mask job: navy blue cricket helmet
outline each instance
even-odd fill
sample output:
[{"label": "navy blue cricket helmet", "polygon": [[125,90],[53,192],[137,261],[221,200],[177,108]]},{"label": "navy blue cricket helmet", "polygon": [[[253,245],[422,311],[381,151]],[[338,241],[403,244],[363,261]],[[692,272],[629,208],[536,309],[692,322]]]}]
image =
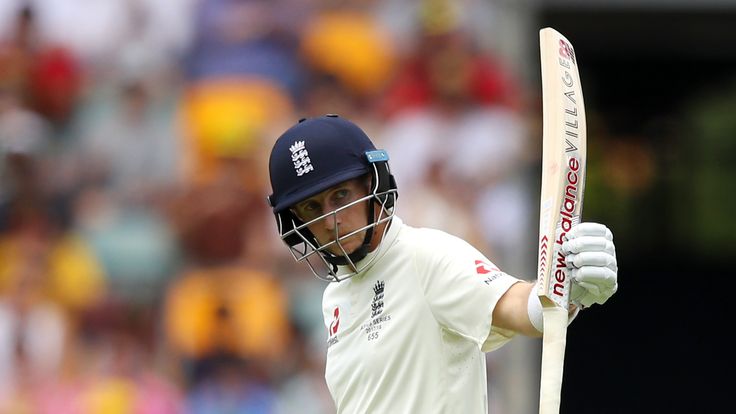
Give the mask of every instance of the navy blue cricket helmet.
[{"label": "navy blue cricket helmet", "polygon": [[[375,226],[390,219],[394,213],[394,206],[397,195],[396,185],[388,164],[388,154],[383,150],[378,150],[363,130],[353,123],[336,115],[329,115],[301,120],[281,135],[274,144],[269,161],[270,180],[273,192],[268,198],[277,222],[279,233],[297,261],[305,261],[319,278],[331,281],[341,280],[359,272],[356,263],[366,257]],[[366,234],[362,247],[355,251],[338,256],[327,251],[328,245],[320,245],[308,229],[307,225],[335,214],[340,210],[370,199],[370,207]],[[325,214],[307,223],[303,221],[292,212],[291,207],[304,200],[343,182],[370,174],[370,187],[368,196],[339,209]],[[318,256],[325,265],[325,271],[318,271],[310,259]],[[343,271],[338,277],[338,265],[348,266],[352,271],[347,277]],[[376,218],[374,207],[380,209]],[[339,239],[329,244],[341,243]]]}]

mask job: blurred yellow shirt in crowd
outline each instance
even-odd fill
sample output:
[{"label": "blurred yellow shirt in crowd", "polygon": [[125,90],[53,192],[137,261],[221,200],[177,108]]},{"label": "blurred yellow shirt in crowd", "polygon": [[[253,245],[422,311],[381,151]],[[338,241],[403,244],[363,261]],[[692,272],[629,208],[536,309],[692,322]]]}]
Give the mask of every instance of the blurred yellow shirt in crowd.
[{"label": "blurred yellow shirt in crowd", "polygon": [[225,351],[247,358],[258,358],[276,359],[283,354],[290,338],[287,297],[285,291],[272,275],[252,269],[236,267],[198,269],[182,275],[171,287],[167,295],[165,310],[166,331],[170,342],[177,350],[192,358],[206,357],[212,353]]},{"label": "blurred yellow shirt in crowd", "polygon": [[[34,295],[43,296],[70,310],[80,310],[92,305],[104,295],[105,287],[104,272],[93,251],[82,239],[74,235],[69,234],[57,239],[49,238],[43,241],[29,242],[27,237],[10,235],[0,240],[0,293],[7,294],[19,293],[20,284],[34,291]],[[25,293],[30,293],[27,289],[23,289]]]}]

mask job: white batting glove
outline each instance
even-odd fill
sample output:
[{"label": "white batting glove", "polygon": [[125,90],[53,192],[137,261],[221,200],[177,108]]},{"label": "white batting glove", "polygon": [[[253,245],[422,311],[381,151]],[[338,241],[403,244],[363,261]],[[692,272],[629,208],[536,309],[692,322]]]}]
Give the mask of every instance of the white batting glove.
[{"label": "white batting glove", "polygon": [[604,304],[617,290],[617,264],[613,236],[610,230],[604,225],[596,223],[580,223],[564,236],[563,240],[562,249],[566,256],[566,263],[571,270],[572,282],[570,297],[571,302],[577,306],[588,307],[595,303]]}]

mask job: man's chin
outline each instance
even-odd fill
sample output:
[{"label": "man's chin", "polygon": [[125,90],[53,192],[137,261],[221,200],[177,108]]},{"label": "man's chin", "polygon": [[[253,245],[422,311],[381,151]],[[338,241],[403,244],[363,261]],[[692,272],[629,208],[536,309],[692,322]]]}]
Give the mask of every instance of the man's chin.
[{"label": "man's chin", "polygon": [[345,256],[346,252],[348,256],[353,253],[359,249],[362,244],[359,240],[354,240],[350,239],[342,242],[338,245],[335,245],[328,249],[332,254],[339,256]]}]

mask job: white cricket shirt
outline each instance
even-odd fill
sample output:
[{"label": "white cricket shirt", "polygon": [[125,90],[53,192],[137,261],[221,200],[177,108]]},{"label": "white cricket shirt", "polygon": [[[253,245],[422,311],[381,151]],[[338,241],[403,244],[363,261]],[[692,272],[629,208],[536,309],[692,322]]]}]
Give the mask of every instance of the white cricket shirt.
[{"label": "white cricket shirt", "polygon": [[323,295],[323,312],[328,335],[327,346],[326,381],[339,413],[367,413],[390,414],[413,413],[461,413],[465,414],[488,413],[485,352],[498,348],[511,338],[512,333],[491,327],[492,312],[498,300],[517,279],[500,271],[479,251],[461,239],[437,230],[412,228],[395,216],[383,242],[372,255],[379,255],[372,265],[361,273],[345,281],[329,283]]}]

